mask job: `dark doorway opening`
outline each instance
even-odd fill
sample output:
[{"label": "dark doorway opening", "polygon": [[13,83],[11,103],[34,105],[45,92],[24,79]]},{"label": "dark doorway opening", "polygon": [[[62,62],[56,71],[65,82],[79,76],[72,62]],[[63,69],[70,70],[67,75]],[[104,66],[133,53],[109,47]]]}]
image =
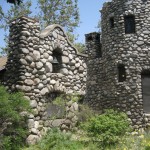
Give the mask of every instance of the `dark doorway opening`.
[{"label": "dark doorway opening", "polygon": [[142,78],[142,89],[143,103],[143,108],[145,113],[150,113],[150,71],[144,71],[141,76]]}]

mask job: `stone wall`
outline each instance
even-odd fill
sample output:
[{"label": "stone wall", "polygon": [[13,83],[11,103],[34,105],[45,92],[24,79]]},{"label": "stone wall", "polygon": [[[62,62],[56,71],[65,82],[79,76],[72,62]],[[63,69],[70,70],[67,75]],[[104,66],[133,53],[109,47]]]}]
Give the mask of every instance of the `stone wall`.
[{"label": "stone wall", "polygon": [[[112,0],[112,2],[105,3],[101,11],[102,15],[102,19],[101,23],[102,27],[101,40],[102,47],[101,49],[102,57],[95,59],[89,59],[87,65],[88,70],[87,85],[87,92],[85,101],[87,102],[96,109],[118,108],[127,113],[133,124],[134,128],[138,128],[145,127],[148,122],[147,114],[144,111],[143,107],[142,82],[141,75],[144,70],[150,71],[150,29],[150,1],[136,0]],[[133,16],[135,19],[135,33],[125,34],[125,16]],[[89,53],[95,53],[95,39],[89,38],[89,41],[86,37],[86,42]],[[126,79],[122,82],[119,82],[119,73],[118,66],[124,65]],[[92,37],[93,33],[87,35]]]},{"label": "stone wall", "polygon": [[[30,134],[28,140],[30,144],[32,140],[34,141],[40,137],[42,132],[52,125],[44,123],[49,119],[46,110],[47,106],[53,99],[49,100],[46,96],[54,92],[70,94],[71,93],[77,93],[82,95],[85,93],[86,81],[86,65],[85,61],[87,56],[83,54],[79,54],[78,52],[69,41],[66,35],[61,26],[57,25],[51,25],[41,31],[40,30],[39,24],[36,20],[25,17],[21,17],[13,21],[10,26],[9,47],[8,61],[6,67],[6,79],[5,83],[11,91],[16,91],[20,90],[24,92],[27,99],[29,99],[33,112],[29,117],[28,123],[29,129]],[[60,56],[59,68],[58,72],[53,72],[54,66],[54,58],[53,54],[55,50]]]}]

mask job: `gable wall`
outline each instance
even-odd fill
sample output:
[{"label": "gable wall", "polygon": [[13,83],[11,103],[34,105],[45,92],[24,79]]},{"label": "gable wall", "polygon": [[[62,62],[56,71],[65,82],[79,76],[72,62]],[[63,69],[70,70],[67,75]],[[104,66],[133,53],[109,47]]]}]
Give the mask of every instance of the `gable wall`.
[{"label": "gable wall", "polygon": [[[8,86],[11,91],[16,91],[20,90],[24,92],[27,99],[29,100],[34,113],[29,116],[28,125],[30,134],[28,138],[29,143],[40,137],[43,131],[50,127],[50,123],[45,121],[48,121],[48,117],[46,112],[46,108],[49,101],[46,97],[53,92],[68,93],[78,93],[82,95],[85,93],[86,81],[86,66],[85,62],[87,55],[79,54],[77,51],[68,40],[62,28],[56,24],[54,28],[49,27],[42,31],[40,31],[39,24],[38,22],[32,19],[24,17],[22,17],[14,21],[13,21],[10,27],[9,50],[8,61],[6,67],[6,76],[5,85]],[[52,73],[53,68],[52,65],[53,58],[52,55],[54,49],[60,49],[62,56],[62,65],[60,73]]]}]

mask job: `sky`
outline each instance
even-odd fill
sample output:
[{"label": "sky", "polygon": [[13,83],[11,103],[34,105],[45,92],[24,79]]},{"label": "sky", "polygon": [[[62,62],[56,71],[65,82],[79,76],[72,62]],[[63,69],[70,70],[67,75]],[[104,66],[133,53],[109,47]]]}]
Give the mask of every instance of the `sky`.
[{"label": "sky", "polygon": [[80,25],[81,26],[76,29],[77,34],[79,34],[79,36],[78,41],[84,43],[85,39],[84,35],[91,32],[99,31],[99,29],[95,27],[98,25],[98,21],[99,21],[101,17],[100,18],[100,14],[99,9],[100,11],[102,7],[104,2],[106,2],[106,0],[79,0],[78,7],[79,5],[80,18],[81,22]]},{"label": "sky", "polygon": [[[79,35],[77,42],[81,42],[84,43],[85,41],[85,37],[84,35],[91,32],[99,31],[98,27],[97,29],[96,27],[100,18],[100,14],[99,9],[100,11],[102,7],[104,2],[109,1],[107,0],[78,0],[78,4],[80,16],[80,22],[81,22],[78,28],[76,28],[75,33]],[[0,0],[0,4],[6,13],[7,11],[7,10],[11,4],[7,3],[6,4],[6,0]],[[0,30],[0,47],[5,45],[3,38],[4,38],[4,34],[5,34],[3,30]],[[34,0],[33,2],[35,2]]]}]

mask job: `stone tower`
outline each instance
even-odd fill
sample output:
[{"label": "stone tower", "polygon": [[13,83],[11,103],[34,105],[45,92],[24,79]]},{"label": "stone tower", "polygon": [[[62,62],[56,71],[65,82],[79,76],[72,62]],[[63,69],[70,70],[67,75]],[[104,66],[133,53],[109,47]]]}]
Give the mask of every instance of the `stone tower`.
[{"label": "stone tower", "polygon": [[[150,112],[150,1],[146,0],[113,0],[104,4],[101,11],[102,17],[102,23],[101,43],[102,45],[101,50],[101,54],[100,58],[94,59],[91,61],[89,58],[88,65],[88,79],[91,79],[87,83],[91,82],[96,84],[96,88],[87,88],[87,95],[92,92],[93,98],[88,97],[84,100],[94,107],[101,109],[114,108],[118,108],[122,110],[127,113],[133,124],[134,128],[139,128],[144,127],[149,121],[148,117]],[[96,48],[91,43],[87,42],[87,47],[90,52]],[[95,66],[93,63],[93,67],[89,67],[92,63],[92,61],[95,61]],[[93,74],[95,69],[97,70],[97,74]],[[95,80],[91,78],[95,76]]]}]

